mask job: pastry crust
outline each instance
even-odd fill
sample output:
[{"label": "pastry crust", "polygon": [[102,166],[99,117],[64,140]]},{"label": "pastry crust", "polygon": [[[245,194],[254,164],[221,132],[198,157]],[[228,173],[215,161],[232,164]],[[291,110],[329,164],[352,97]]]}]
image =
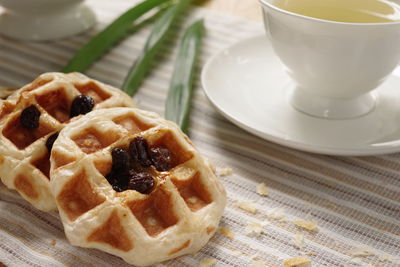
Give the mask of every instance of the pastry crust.
[{"label": "pastry crust", "polygon": [[[45,145],[46,141],[49,136],[65,127],[69,123],[80,117],[69,118],[69,110],[71,103],[76,96],[83,94],[91,96],[95,102],[94,110],[112,107],[135,107],[134,102],[130,97],[118,89],[91,79],[80,73],[63,74],[59,73],[46,73],[41,75],[31,83],[23,87],[0,103],[0,177],[2,181],[8,188],[17,190],[19,194],[37,208],[44,211],[48,211],[56,209],[55,201],[49,190],[49,171],[50,167],[49,154]],[[41,112],[38,129],[29,130],[22,127],[19,118],[22,111],[33,104]]]},{"label": "pastry crust", "polygon": [[[226,201],[226,192],[205,160],[183,132],[173,123],[163,119],[154,113],[132,108],[113,108],[111,109],[94,111],[65,127],[54,144],[51,159],[51,177],[50,188],[56,200],[67,238],[73,245],[99,249],[118,256],[131,264],[145,266],[197,251],[206,244],[217,229]],[[112,164],[111,151],[115,148],[127,148],[132,140],[138,136],[145,138],[150,147],[165,147],[171,152],[172,168],[167,171],[158,171],[153,167],[149,167],[145,170],[155,178],[155,185],[151,193],[143,194],[133,190],[115,192],[105,177],[110,172]],[[69,162],[60,162],[58,158],[70,158]]]}]

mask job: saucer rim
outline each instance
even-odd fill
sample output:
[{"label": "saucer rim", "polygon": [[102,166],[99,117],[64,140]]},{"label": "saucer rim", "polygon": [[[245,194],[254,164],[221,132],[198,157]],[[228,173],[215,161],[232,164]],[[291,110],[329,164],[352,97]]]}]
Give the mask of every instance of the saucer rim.
[{"label": "saucer rim", "polygon": [[[209,88],[206,85],[207,76],[212,65],[219,57],[224,56],[225,52],[238,46],[254,41],[269,40],[265,35],[256,35],[254,36],[240,40],[221,49],[211,56],[204,65],[201,72],[201,85],[204,92],[208,99],[220,114],[237,126],[254,135],[268,141],[287,147],[306,152],[334,156],[368,156],[388,154],[400,152],[400,135],[398,140],[394,140],[389,142],[381,142],[379,147],[368,145],[362,148],[348,148],[318,145],[305,143],[286,139],[269,133],[260,131],[252,127],[247,125],[235,118],[226,111],[225,108],[218,105],[218,101],[213,98]],[[302,112],[295,109],[296,112],[299,112],[311,118],[320,119]],[[347,120],[357,120],[359,117],[346,119]],[[330,119],[323,119],[329,122]],[[390,143],[390,145],[385,145],[385,143]],[[375,108],[371,111],[374,112]]]}]

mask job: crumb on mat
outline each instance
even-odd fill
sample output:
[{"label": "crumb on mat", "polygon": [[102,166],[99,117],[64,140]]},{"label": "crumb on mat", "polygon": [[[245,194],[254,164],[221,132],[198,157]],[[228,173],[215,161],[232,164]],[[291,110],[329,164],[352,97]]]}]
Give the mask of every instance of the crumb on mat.
[{"label": "crumb on mat", "polygon": [[317,224],[314,222],[303,220],[295,220],[294,219],[293,224],[300,228],[313,232],[317,232],[318,231]]},{"label": "crumb on mat", "polygon": [[238,207],[241,209],[254,214],[257,212],[257,208],[250,202],[238,201]]},{"label": "crumb on mat", "polygon": [[215,265],[217,261],[215,260],[217,259],[211,258],[203,258],[200,262],[199,266],[202,267],[210,267]]},{"label": "crumb on mat", "polygon": [[284,261],[284,266],[287,267],[304,267],[309,266],[311,262],[309,258],[306,256],[300,256],[298,257],[291,258],[289,259]]},{"label": "crumb on mat", "polygon": [[261,223],[253,222],[249,222],[245,228],[245,231],[246,235],[253,236],[259,236],[264,232],[263,225],[259,224]]},{"label": "crumb on mat", "polygon": [[257,195],[258,194],[261,196],[268,196],[268,188],[265,183],[260,183],[256,188]]},{"label": "crumb on mat", "polygon": [[219,231],[219,233],[231,239],[235,238],[234,237],[234,232],[229,229],[230,228],[225,227],[221,227]]}]

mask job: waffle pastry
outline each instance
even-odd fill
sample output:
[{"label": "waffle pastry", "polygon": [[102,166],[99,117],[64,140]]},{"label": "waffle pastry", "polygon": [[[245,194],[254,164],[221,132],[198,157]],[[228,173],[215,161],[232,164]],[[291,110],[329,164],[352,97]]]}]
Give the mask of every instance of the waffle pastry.
[{"label": "waffle pastry", "polygon": [[[72,101],[79,95],[89,95],[94,101],[93,110],[112,107],[134,107],[133,100],[120,90],[93,80],[79,73],[64,74],[60,73],[47,73],[40,76],[31,83],[18,90],[0,103],[0,177],[2,181],[8,188],[17,190],[24,198],[37,208],[44,211],[56,209],[56,205],[49,189],[49,171],[50,167],[49,154],[46,144],[49,137],[54,133],[59,131],[71,121],[76,120],[79,116],[70,119],[70,109]],[[21,115],[26,108],[33,106],[41,113],[36,129],[28,129],[21,123]]]},{"label": "waffle pastry", "polygon": [[[54,144],[51,159],[51,178],[50,187],[57,204],[67,238],[74,245],[102,250],[122,258],[127,262],[139,266],[145,266],[197,251],[206,243],[215,232],[226,203],[226,192],[207,162],[199,153],[186,135],[182,133],[175,123],[165,120],[153,113],[133,108],[115,108],[95,111],[65,127]],[[147,144],[146,152],[161,149],[167,150],[169,154],[169,164],[157,165],[154,156],[150,156],[153,163],[143,166],[132,155],[128,161],[135,171],[154,178],[154,183],[149,190],[138,189],[114,190],[109,177],[115,170],[114,151],[123,149],[132,153],[131,148],[136,140],[145,140]]]}]

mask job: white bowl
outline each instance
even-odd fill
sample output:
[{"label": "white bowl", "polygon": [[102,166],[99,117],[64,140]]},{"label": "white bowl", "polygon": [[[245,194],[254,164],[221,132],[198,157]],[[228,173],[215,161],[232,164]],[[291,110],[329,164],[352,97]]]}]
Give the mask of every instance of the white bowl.
[{"label": "white bowl", "polygon": [[88,6],[84,4],[84,0],[0,0],[0,5],[4,8],[4,12],[0,16],[0,33],[6,36],[16,39],[41,41],[64,38],[84,31],[91,27],[96,21],[94,12]]}]

